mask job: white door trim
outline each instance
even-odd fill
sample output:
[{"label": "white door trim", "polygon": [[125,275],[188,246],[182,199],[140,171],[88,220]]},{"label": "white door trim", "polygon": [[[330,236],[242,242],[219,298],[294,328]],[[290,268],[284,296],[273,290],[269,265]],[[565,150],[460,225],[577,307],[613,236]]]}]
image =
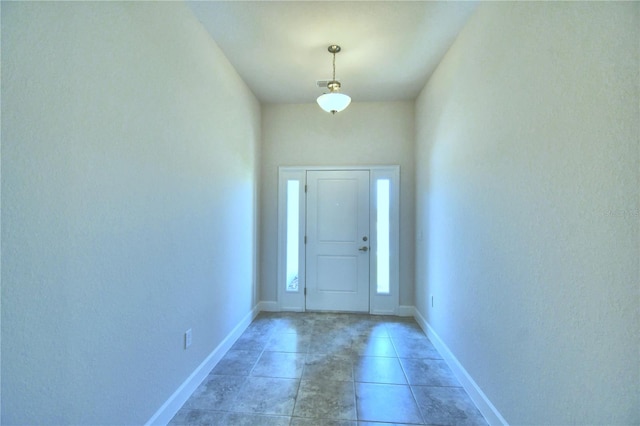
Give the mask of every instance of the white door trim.
[{"label": "white door trim", "polygon": [[[387,166],[315,166],[279,167],[278,180],[278,224],[277,281],[278,309],[284,311],[305,311],[304,289],[305,285],[305,254],[304,239],[306,227],[306,207],[304,189],[307,171],[354,170],[370,170],[370,198],[371,248],[372,254],[370,264],[370,313],[377,314],[396,315],[399,307],[399,223],[400,197],[400,168],[397,164]],[[377,221],[377,203],[376,189],[378,180],[388,180],[390,184],[390,205],[389,218],[390,222],[389,273],[389,292],[383,295],[377,291],[377,259],[373,254],[377,252],[377,230],[375,225]],[[286,290],[287,237],[287,187],[289,181],[299,181],[298,225],[298,288],[295,292]]]}]

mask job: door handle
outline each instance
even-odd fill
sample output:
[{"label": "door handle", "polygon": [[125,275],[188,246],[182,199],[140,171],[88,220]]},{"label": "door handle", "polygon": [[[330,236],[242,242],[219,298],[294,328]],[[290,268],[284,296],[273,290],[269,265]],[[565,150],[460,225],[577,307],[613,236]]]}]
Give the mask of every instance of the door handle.
[{"label": "door handle", "polygon": [[368,247],[366,246],[362,246],[364,247],[359,248],[359,251],[367,252],[368,251]]}]

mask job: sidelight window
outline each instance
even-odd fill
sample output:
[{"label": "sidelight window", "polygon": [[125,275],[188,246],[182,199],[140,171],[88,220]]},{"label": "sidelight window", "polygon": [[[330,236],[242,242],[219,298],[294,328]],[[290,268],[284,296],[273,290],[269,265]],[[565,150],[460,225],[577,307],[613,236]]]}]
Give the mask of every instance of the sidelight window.
[{"label": "sidelight window", "polygon": [[378,179],[376,182],[376,215],[377,219],[376,224],[377,247],[376,254],[376,275],[377,279],[376,286],[376,290],[378,294],[388,294],[390,289],[390,183],[389,179]]},{"label": "sidelight window", "polygon": [[287,185],[286,230],[286,292],[297,292],[299,288],[299,219],[300,213],[299,208],[300,204],[299,202],[300,184],[299,180],[288,180]]}]

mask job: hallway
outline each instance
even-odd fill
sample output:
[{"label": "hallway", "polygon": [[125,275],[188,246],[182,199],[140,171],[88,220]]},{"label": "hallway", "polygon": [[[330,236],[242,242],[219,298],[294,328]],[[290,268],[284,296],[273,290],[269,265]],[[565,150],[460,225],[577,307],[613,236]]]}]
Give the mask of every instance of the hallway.
[{"label": "hallway", "polygon": [[346,314],[314,313],[270,313],[262,312],[252,323],[175,416],[171,425],[235,425],[312,426],[329,425],[352,426],[395,424],[485,425],[485,421],[444,361],[414,320],[407,318]]}]

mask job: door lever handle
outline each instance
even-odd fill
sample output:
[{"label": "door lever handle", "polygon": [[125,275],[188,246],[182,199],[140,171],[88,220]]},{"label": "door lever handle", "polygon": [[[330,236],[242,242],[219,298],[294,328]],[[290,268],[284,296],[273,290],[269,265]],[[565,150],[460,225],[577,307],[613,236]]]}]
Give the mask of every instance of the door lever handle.
[{"label": "door lever handle", "polygon": [[362,246],[364,247],[359,248],[359,251],[367,252],[368,251],[368,247],[366,246]]}]

